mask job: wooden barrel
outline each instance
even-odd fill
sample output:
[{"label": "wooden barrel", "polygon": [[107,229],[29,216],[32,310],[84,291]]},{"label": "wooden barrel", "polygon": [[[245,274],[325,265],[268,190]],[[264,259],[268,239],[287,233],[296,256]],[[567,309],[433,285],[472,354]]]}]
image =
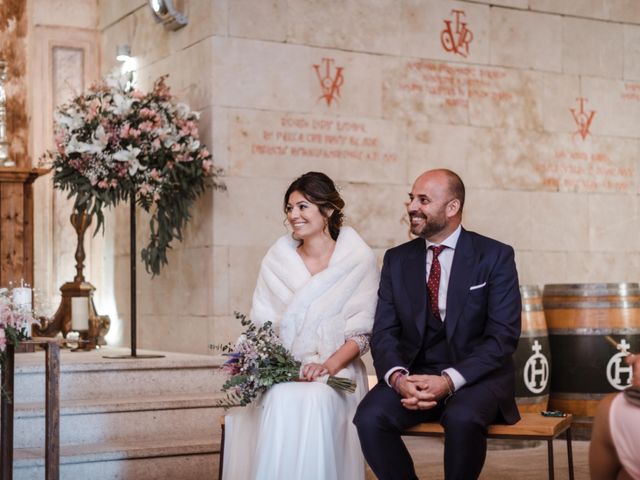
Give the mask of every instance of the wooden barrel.
[{"label": "wooden barrel", "polygon": [[521,285],[520,290],[522,301],[522,331],[518,347],[514,355],[514,361],[516,368],[516,402],[521,413],[537,413],[547,409],[550,385],[551,360],[547,326],[544,313],[541,293],[538,285]]},{"label": "wooden barrel", "polygon": [[[574,420],[579,429],[586,429],[586,437],[590,436],[590,427],[599,402],[606,394],[623,390],[631,383],[631,369],[624,361],[627,352],[640,352],[640,286],[636,283],[615,284],[565,284],[545,285],[543,292],[543,301],[553,364],[549,407],[574,414]],[[614,340],[616,347],[607,340],[608,335]]]}]

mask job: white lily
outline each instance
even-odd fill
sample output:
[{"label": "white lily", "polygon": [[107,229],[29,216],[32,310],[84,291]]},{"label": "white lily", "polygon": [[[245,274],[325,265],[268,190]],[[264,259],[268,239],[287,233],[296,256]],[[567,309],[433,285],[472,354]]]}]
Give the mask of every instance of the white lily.
[{"label": "white lily", "polygon": [[197,140],[190,139],[188,146],[188,150],[191,152],[194,152],[200,148],[200,142]]},{"label": "white lily", "polygon": [[113,159],[117,161],[125,162],[129,162],[129,169],[128,171],[130,176],[135,175],[138,170],[144,170],[147,168],[140,164],[137,158],[142,149],[133,147],[129,145],[126,150],[121,150],[117,152],[113,155]]},{"label": "white lily", "polygon": [[166,148],[170,148],[175,144],[177,143],[177,137],[173,136],[167,136],[163,142],[164,147]]},{"label": "white lily", "polygon": [[175,107],[177,115],[182,118],[186,118],[189,114],[191,110],[189,106],[184,103],[177,103]]},{"label": "white lily", "polygon": [[118,93],[113,94],[113,99],[115,106],[114,113],[118,115],[127,115],[131,110],[132,104],[138,100],[132,98],[128,98]]},{"label": "white lily", "polygon": [[63,126],[68,131],[72,131],[80,128],[84,125],[84,121],[79,116],[69,115],[69,114],[56,111],[54,114],[54,119],[56,123]]},{"label": "white lily", "polygon": [[78,140],[76,135],[73,135],[66,146],[65,150],[67,154],[74,153],[86,153],[97,154],[102,153],[105,145],[99,144],[82,142]]}]

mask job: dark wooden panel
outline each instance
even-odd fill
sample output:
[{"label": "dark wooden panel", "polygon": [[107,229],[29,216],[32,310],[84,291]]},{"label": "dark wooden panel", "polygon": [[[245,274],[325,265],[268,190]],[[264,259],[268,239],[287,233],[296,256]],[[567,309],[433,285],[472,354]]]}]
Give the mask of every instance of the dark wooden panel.
[{"label": "dark wooden panel", "polygon": [[24,220],[24,208],[23,185],[18,183],[0,183],[0,285],[7,285],[9,281],[18,282],[24,277]]},{"label": "dark wooden panel", "polygon": [[33,169],[0,167],[0,286],[7,286],[10,281],[17,283],[23,280],[33,286],[33,258],[34,254],[33,231],[33,196],[32,183],[40,175],[47,173],[48,169]]}]

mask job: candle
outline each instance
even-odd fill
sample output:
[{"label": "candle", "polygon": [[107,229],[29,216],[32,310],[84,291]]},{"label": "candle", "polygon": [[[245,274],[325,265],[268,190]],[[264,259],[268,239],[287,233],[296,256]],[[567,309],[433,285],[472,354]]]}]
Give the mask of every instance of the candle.
[{"label": "candle", "polygon": [[71,307],[72,329],[74,331],[89,330],[89,310],[88,297],[72,297]]},{"label": "candle", "polygon": [[32,292],[31,288],[23,287],[17,287],[12,289],[12,300],[18,311],[23,312],[30,312],[32,309]]}]

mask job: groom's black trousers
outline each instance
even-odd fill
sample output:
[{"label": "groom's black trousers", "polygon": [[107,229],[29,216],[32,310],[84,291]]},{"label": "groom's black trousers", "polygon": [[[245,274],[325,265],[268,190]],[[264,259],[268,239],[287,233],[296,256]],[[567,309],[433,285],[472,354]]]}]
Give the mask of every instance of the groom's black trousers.
[{"label": "groom's black trousers", "polygon": [[384,382],[380,382],[367,394],[359,406],[354,419],[365,458],[379,480],[412,480],[417,479],[411,457],[400,436],[400,432],[421,422],[439,420],[445,430],[445,453],[444,457],[445,479],[450,480],[472,480],[477,479],[482,469],[486,455],[486,435],[488,425],[494,422],[498,414],[498,404],[493,394],[481,384],[465,386],[457,392],[445,403],[441,401],[434,409],[413,411],[405,409],[400,402],[400,396]]}]

